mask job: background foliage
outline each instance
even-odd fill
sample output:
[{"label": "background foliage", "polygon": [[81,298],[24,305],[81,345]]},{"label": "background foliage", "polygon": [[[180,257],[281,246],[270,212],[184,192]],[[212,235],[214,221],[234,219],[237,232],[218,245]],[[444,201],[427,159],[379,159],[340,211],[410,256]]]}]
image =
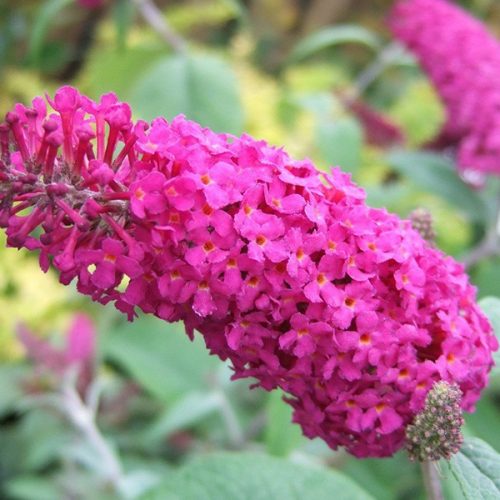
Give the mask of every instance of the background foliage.
[{"label": "background foliage", "polygon": [[[310,156],[322,170],[338,163],[366,188],[369,202],[406,216],[419,205],[433,212],[439,248],[461,259],[483,240],[494,219],[498,181],[491,178],[483,192],[474,191],[457,177],[450,157],[422,151],[423,145],[433,137],[444,117],[437,97],[411,57],[398,49],[382,64],[380,57],[390,40],[383,22],[391,1],[212,0],[157,1],[161,21],[170,28],[169,37],[154,30],[140,14],[141,0],[110,0],[97,9],[87,9],[72,0],[6,0],[0,4],[0,112],[68,82],[94,98],[110,90],[131,103],[136,118],[173,117],[180,112],[216,130],[239,134],[244,131],[288,150],[294,157]],[[0,245],[0,498],[22,499],[89,498],[205,499],[331,498],[334,490],[336,498],[415,499],[424,498],[417,467],[402,454],[385,460],[357,460],[341,452],[332,452],[320,441],[307,441],[290,421],[291,413],[278,392],[248,391],[249,382],[229,382],[230,368],[209,357],[200,337],[191,344],[180,327],[142,316],[130,325],[112,309],[96,307],[70,289],[58,285],[54,275],[40,273],[35,256],[5,248],[3,239]],[[48,399],[59,390],[57,380],[39,376],[16,335],[16,325],[23,323],[56,345],[63,345],[65,330],[74,312],[84,310],[94,319],[99,334],[94,377],[101,394],[95,422],[116,452],[122,467],[118,481],[111,480],[98,455]],[[465,435],[483,438],[500,453],[500,371],[497,367],[476,412],[467,417]],[[397,144],[373,145],[360,117],[346,103],[346,95],[357,95],[398,127],[405,139]],[[500,258],[493,256],[479,260],[469,270],[481,296],[500,296]],[[461,499],[471,486],[458,484],[456,470],[470,476],[468,453],[441,469],[448,499]],[[500,6],[493,0],[460,1],[494,28],[500,25]],[[481,305],[499,325],[499,300],[489,297]],[[493,475],[490,495],[499,494],[498,478]]]}]

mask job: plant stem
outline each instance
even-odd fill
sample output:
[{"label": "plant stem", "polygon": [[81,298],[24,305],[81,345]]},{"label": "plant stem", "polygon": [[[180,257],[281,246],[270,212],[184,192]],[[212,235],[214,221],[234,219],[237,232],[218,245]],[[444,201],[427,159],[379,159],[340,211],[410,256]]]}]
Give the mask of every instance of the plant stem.
[{"label": "plant stem", "polygon": [[477,246],[472,249],[470,253],[465,256],[462,260],[464,264],[466,269],[468,269],[484,258],[490,257],[498,254],[498,249],[497,238],[494,234],[493,237],[490,232]]},{"label": "plant stem", "polygon": [[245,438],[236,414],[233,409],[230,402],[222,389],[218,389],[217,392],[219,399],[219,409],[221,416],[224,421],[231,447],[235,449],[242,448],[245,442]]},{"label": "plant stem", "polygon": [[500,254],[500,191],[496,200],[495,214],[496,214],[494,222],[488,230],[486,235],[482,241],[475,247],[464,257],[461,259],[464,264],[466,269],[468,269],[484,258],[495,256]]},{"label": "plant stem", "polygon": [[421,463],[421,468],[426,492],[428,500],[444,500],[441,484],[436,466],[436,462],[430,461],[425,461]]},{"label": "plant stem", "polygon": [[365,92],[365,91],[380,75],[404,50],[402,46],[397,42],[391,42],[384,47],[378,54],[374,61],[370,64],[359,74],[354,83],[353,99],[357,98]]},{"label": "plant stem", "polygon": [[73,381],[71,377],[67,377],[63,384],[60,392],[61,402],[61,408],[73,426],[78,429],[87,443],[89,443],[98,454],[101,460],[101,469],[105,478],[113,487],[116,492],[120,492],[123,479],[123,472],[121,464],[118,458],[101,433],[96,424],[93,410],[85,405],[75,388]]},{"label": "plant stem", "polygon": [[162,13],[152,0],[133,0],[141,15],[144,19],[162,38],[176,53],[181,54],[186,51],[186,42],[181,36],[177,34],[167,22]]}]

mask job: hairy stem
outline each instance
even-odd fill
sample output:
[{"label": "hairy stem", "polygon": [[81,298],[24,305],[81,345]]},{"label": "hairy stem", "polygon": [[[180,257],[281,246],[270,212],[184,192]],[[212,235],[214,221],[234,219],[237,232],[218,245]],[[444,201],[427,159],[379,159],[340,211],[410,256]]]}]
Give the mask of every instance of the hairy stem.
[{"label": "hairy stem", "polygon": [[428,500],[444,500],[441,484],[436,466],[436,462],[430,461],[425,461],[421,463],[421,467],[423,478],[425,488]]},{"label": "hairy stem", "polygon": [[165,19],[162,13],[152,0],[133,0],[133,1],[144,20],[149,24],[176,53],[184,53],[186,49],[186,41],[172,29]]},{"label": "hairy stem", "polygon": [[87,443],[89,443],[98,454],[100,459],[101,469],[105,478],[113,487],[116,492],[120,492],[121,485],[123,481],[123,472],[121,464],[118,458],[101,433],[96,424],[93,409],[87,407],[76,390],[70,376],[64,383],[61,390],[61,403],[62,409],[70,422],[81,434]]},{"label": "hairy stem", "polygon": [[230,444],[232,448],[237,449],[241,448],[245,442],[245,437],[233,408],[225,393],[221,390],[217,391],[219,399],[219,408],[220,414],[225,424]]}]

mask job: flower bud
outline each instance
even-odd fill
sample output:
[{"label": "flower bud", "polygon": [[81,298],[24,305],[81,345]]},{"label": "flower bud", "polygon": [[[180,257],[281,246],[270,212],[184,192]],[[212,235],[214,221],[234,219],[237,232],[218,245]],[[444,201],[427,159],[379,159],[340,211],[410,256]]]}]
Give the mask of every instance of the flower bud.
[{"label": "flower bud", "polygon": [[436,236],[433,225],[433,221],[432,216],[430,212],[422,208],[417,208],[410,213],[410,219],[412,226],[421,236],[425,240],[432,245],[434,244]]},{"label": "flower bud", "polygon": [[427,395],[423,410],[417,414],[412,424],[408,425],[406,429],[406,448],[411,461],[436,461],[442,458],[449,460],[453,454],[458,452],[463,442],[463,436],[461,432],[461,427],[464,422],[462,415],[461,401],[462,395],[458,385],[441,381],[434,384],[434,385]]}]

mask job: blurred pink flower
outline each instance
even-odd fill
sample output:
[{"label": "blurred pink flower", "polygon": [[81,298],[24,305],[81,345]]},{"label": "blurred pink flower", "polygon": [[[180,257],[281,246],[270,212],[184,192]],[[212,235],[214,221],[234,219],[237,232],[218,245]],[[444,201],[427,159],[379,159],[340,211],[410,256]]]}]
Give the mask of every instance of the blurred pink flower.
[{"label": "blurred pink flower", "polygon": [[435,86],[446,108],[447,117],[440,134],[432,144],[437,147],[453,146],[458,148],[458,164],[465,178],[476,183],[481,183],[483,174],[500,175],[500,72],[500,44],[484,25],[461,8],[445,0],[399,0],[394,7],[389,20],[390,26],[395,36],[413,52]]},{"label": "blurred pink flower", "polygon": [[353,99],[346,95],[337,94],[347,108],[355,115],[363,129],[365,139],[368,144],[382,148],[387,148],[405,143],[405,136],[401,128],[394,123],[380,111],[373,107],[361,98]]},{"label": "blurred pink flower", "polygon": [[159,117],[150,124],[130,122],[130,108],[108,93],[97,104],[68,86],[58,90],[52,105],[57,112],[47,115],[41,100],[34,100],[34,109],[18,105],[0,128],[0,225],[6,228],[9,245],[39,251],[43,270],[51,263],[59,271],[62,284],[76,280],[79,291],[104,304],[112,302],[132,320],[137,308],[168,321],[184,320],[188,336],[198,329],[211,352],[232,362],[235,378],[253,377],[263,389],[283,388],[294,408],[294,417],[308,437],[321,437],[333,448],[344,446],[356,456],[389,456],[404,445],[405,427],[423,407],[427,391],[440,379],[457,384],[463,393],[462,408],[472,410],[487,380],[497,342],[489,324],[475,302],[475,293],[461,265],[427,244],[407,221],[366,205],[364,192],[336,167],[330,174],[319,173],[309,160],[294,161],[284,151],[247,136],[237,137],[215,133],[178,115],[171,123]]},{"label": "blurred pink flower", "polygon": [[83,393],[93,377],[93,369],[95,354],[95,343],[96,333],[91,319],[83,314],[76,314],[68,331],[65,338],[66,342],[64,349],[57,349],[48,341],[43,339],[21,324],[18,328],[18,337],[26,350],[27,356],[33,361],[38,372],[51,374],[59,378],[65,374],[69,369],[75,368],[78,373],[78,387]]}]

